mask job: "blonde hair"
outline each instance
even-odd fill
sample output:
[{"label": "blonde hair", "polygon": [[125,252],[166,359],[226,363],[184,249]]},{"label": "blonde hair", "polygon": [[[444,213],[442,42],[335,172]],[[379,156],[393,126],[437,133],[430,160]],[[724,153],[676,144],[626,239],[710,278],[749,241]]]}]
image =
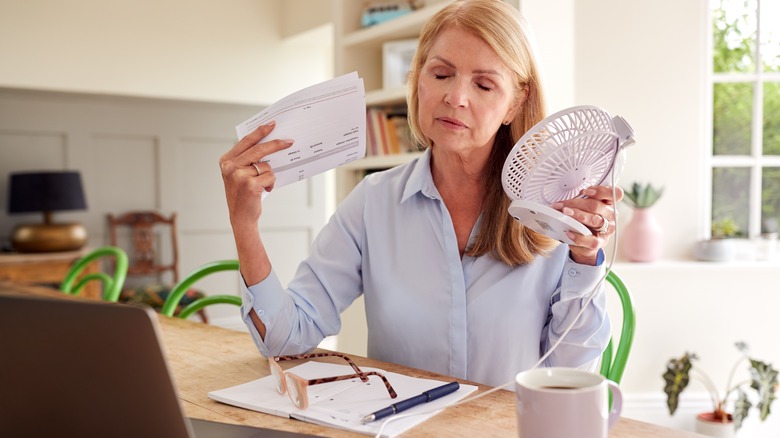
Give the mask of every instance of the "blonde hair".
[{"label": "blonde hair", "polygon": [[431,147],[431,141],[422,132],[419,122],[418,86],[421,70],[437,37],[446,29],[457,29],[468,32],[478,37],[491,47],[516,78],[514,85],[515,99],[524,99],[519,110],[509,125],[500,127],[487,165],[483,172],[486,181],[484,207],[481,224],[474,244],[466,250],[466,255],[478,257],[487,253],[512,267],[530,262],[539,254],[545,254],[558,245],[556,241],[533,231],[512,218],[507,212],[510,202],[503,190],[501,175],[504,163],[509,152],[522,135],[544,118],[544,98],[527,26],[517,10],[500,0],[458,0],[446,6],[429,20],[422,29],[417,50],[413,58],[408,79],[407,99],[411,132],[414,142],[423,147]]}]

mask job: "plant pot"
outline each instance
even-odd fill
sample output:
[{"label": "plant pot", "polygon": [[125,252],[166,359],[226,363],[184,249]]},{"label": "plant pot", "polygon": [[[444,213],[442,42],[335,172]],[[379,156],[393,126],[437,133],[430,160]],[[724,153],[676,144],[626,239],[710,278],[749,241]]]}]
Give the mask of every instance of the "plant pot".
[{"label": "plant pot", "polygon": [[697,242],[694,251],[694,255],[698,260],[707,261],[730,261],[734,259],[736,254],[736,242],[732,239],[725,238],[723,239],[716,239],[704,240]]},{"label": "plant pot", "polygon": [[628,260],[632,262],[651,262],[656,260],[660,257],[662,241],[661,236],[661,228],[654,216],[651,209],[647,208],[634,208],[631,220],[625,227],[621,237],[621,251],[623,256]]},{"label": "plant pot", "polygon": [[695,429],[696,432],[701,434],[719,438],[732,438],[736,436],[735,428],[730,413],[726,421],[715,419],[713,412],[707,412],[705,413],[701,413],[696,416]]}]

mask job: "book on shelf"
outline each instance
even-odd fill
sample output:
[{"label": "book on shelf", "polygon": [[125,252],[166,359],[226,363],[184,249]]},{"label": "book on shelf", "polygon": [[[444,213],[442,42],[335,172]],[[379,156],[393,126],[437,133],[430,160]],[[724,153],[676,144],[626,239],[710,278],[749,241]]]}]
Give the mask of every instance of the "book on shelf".
[{"label": "book on shelf", "polygon": [[379,156],[409,153],[415,150],[411,142],[407,116],[406,111],[394,110],[388,110],[372,107],[367,109],[367,133],[368,141],[367,156]]}]

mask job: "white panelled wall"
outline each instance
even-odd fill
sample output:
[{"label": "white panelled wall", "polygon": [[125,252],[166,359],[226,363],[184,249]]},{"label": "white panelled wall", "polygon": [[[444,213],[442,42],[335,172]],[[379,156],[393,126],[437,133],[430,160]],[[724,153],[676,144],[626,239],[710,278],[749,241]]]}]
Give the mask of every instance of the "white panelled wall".
[{"label": "white panelled wall", "polygon": [[[108,244],[107,214],[120,214],[129,210],[155,209],[165,214],[177,213],[180,277],[201,264],[216,260],[237,258],[230,227],[217,159],[235,143],[233,125],[253,115],[259,108],[247,105],[178,101],[170,100],[0,89],[0,176],[0,202],[5,206],[7,195],[7,174],[13,171],[72,169],[81,172],[88,207],[87,211],[55,212],[55,222],[79,221],[88,229],[90,247]],[[312,238],[325,222],[326,179],[321,175],[306,181],[274,190],[265,203],[266,213],[259,224],[279,277],[285,282],[291,278],[298,262],[307,255]],[[238,293],[240,280],[235,272],[221,272],[201,280],[194,286],[208,293]],[[244,327],[235,308],[228,306],[216,306],[207,310],[212,322],[236,328]],[[41,222],[42,214],[7,215],[4,209],[0,215],[0,235],[7,237],[16,223]],[[167,234],[157,238],[163,246],[163,257],[171,255]]]}]

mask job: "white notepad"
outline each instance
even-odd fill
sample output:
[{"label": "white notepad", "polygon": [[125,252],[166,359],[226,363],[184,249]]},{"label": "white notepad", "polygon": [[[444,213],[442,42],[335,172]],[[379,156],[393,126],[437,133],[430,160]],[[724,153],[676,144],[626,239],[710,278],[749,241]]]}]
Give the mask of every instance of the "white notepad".
[{"label": "white notepad", "polygon": [[[399,396],[395,399],[391,399],[381,379],[372,375],[367,383],[362,382],[359,378],[343,381],[308,386],[309,405],[308,409],[297,409],[286,394],[280,395],[276,390],[271,376],[221,390],[209,392],[208,396],[217,401],[239,407],[279,416],[293,418],[303,421],[373,435],[377,432],[385,419],[362,425],[362,418],[395,402],[409,398],[446,383],[442,381],[417,378],[373,368],[361,368],[365,371],[375,371],[385,375]],[[382,436],[395,437],[436,414],[436,409],[442,409],[462,399],[476,390],[477,386],[461,384],[459,390],[442,398],[414,407],[402,413],[407,414],[418,412],[426,413],[391,421],[384,427]],[[353,374],[354,370],[349,366],[311,361],[287,370],[306,379]]]}]

